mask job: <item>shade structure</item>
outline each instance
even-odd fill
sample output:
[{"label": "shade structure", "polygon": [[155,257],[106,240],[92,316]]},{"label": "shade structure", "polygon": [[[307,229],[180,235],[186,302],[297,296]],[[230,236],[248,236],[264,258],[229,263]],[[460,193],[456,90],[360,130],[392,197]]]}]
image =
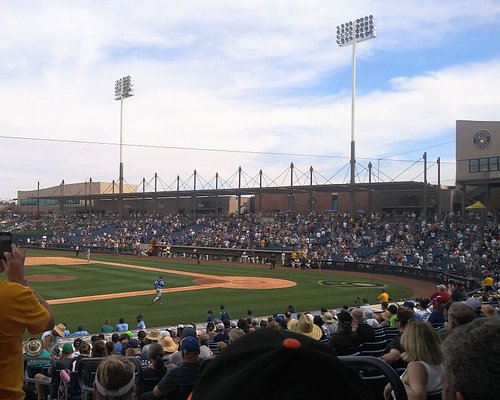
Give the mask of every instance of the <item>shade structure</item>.
[{"label": "shade structure", "polygon": [[471,205],[467,207],[466,206],[466,210],[484,209],[486,208],[484,204],[479,201],[477,201]]}]

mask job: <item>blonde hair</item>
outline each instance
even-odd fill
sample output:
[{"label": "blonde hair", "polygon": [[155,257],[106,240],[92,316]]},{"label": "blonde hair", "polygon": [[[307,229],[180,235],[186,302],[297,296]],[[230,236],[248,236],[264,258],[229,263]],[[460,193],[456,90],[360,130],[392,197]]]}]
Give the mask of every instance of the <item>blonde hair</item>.
[{"label": "blonde hair", "polygon": [[[128,385],[133,378],[134,374],[134,367],[131,363],[120,357],[112,355],[102,361],[99,365],[96,372],[96,379],[103,388],[107,391],[111,391],[115,392]],[[131,390],[118,397],[116,396],[105,395],[104,398],[111,399],[129,400],[133,399],[133,385]],[[97,399],[101,398],[101,394],[98,389],[97,395],[98,393]]]},{"label": "blonde hair", "polygon": [[405,361],[422,361],[434,365],[438,365],[443,363],[443,354],[441,348],[441,341],[439,336],[433,327],[428,322],[414,320],[410,320],[405,327],[405,328],[401,337],[401,344],[404,349],[402,357]]}]

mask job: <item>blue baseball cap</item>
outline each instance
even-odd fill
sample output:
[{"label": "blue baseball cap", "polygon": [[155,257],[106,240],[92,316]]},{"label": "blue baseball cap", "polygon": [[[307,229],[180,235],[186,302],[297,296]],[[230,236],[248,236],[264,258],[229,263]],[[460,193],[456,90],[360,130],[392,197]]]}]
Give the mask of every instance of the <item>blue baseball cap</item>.
[{"label": "blue baseball cap", "polygon": [[200,349],[200,346],[197,338],[191,336],[187,336],[182,340],[181,345],[181,350],[188,352],[197,353],[199,353]]}]

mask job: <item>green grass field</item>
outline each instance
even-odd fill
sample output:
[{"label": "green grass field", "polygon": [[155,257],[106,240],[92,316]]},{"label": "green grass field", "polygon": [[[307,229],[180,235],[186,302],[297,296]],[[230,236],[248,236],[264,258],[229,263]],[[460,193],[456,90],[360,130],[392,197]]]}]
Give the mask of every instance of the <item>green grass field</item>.
[{"label": "green grass field", "polygon": [[[408,297],[412,290],[392,283],[387,286],[383,276],[368,275],[364,277],[334,274],[327,272],[279,268],[275,270],[237,263],[217,264],[180,262],[173,259],[138,257],[117,257],[93,255],[94,260],[106,261],[222,276],[247,276],[270,277],[296,281],[297,285],[289,288],[265,290],[215,288],[164,294],[163,305],[152,305],[152,295],[67,304],[52,305],[57,322],[65,322],[72,333],[80,323],[89,332],[98,332],[105,319],[110,319],[114,326],[122,316],[133,330],[136,326],[136,314],[143,314],[148,327],[204,321],[208,310],[218,311],[220,304],[225,304],[233,318],[245,317],[248,308],[257,316],[266,315],[284,311],[290,303],[299,311],[318,310],[323,306],[333,308],[354,304],[355,297],[366,298],[374,304],[382,286],[388,287],[393,300]],[[159,272],[96,264],[92,263],[83,265],[67,266],[47,265],[26,267],[26,275],[43,274],[73,276],[74,280],[55,282],[35,282],[31,285],[47,300],[82,296],[153,289],[153,283]],[[165,273],[166,289],[184,286],[195,286],[194,277]],[[56,256],[73,257],[73,253],[44,253],[32,251],[27,256]]]}]

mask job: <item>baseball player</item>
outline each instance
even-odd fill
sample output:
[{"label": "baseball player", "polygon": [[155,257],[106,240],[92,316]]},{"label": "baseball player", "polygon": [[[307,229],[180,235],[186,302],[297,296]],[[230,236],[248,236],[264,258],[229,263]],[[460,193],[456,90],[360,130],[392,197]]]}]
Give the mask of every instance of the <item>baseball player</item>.
[{"label": "baseball player", "polygon": [[156,295],[154,299],[153,300],[153,304],[154,304],[159,301],[161,305],[162,303],[162,289],[164,288],[165,284],[165,283],[162,276],[159,276],[157,280],[154,281],[154,286],[156,290]]}]

